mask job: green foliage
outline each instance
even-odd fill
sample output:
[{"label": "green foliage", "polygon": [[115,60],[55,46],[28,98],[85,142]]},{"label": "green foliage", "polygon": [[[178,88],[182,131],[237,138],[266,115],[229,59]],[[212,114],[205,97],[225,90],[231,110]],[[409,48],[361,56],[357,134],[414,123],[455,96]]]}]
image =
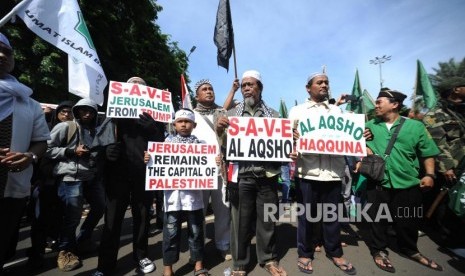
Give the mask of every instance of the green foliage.
[{"label": "green foliage", "polygon": [[465,58],[458,62],[455,61],[453,57],[447,62],[439,62],[439,68],[432,68],[436,75],[431,75],[432,83],[436,90],[436,91],[441,92],[450,80],[457,77],[465,78]]},{"label": "green foliage", "polygon": [[[145,79],[149,86],[170,90],[173,94],[173,102],[176,108],[180,101],[180,76],[187,66],[187,54],[179,48],[176,42],[170,41],[170,36],[161,32],[160,28],[156,23],[158,12],[162,12],[162,7],[153,0],[135,0],[131,1],[119,0],[78,0],[82,12],[105,73],[108,80],[125,81],[132,76],[139,76]],[[19,80],[32,88],[34,92],[33,96],[37,101],[56,103],[68,99],[76,99],[73,95],[68,92],[68,63],[66,54],[40,38],[30,31],[21,20],[17,19],[14,23],[9,22],[0,29],[10,38],[15,51],[16,66],[13,73]],[[20,0],[2,0],[0,11],[0,17],[6,15]],[[185,80],[189,82],[187,75]]]},{"label": "green foliage", "polygon": [[[431,81],[433,87],[436,92],[440,94],[442,90],[446,89],[451,85],[449,84],[457,79],[465,79],[465,58],[458,62],[455,61],[453,57],[446,62],[439,62],[438,64],[439,68],[433,68],[434,74],[429,74],[428,76]],[[423,97],[424,96],[418,95],[414,98],[415,95],[412,95],[411,99],[413,102],[413,108],[416,112],[414,113],[423,112],[428,109],[425,104]]]}]

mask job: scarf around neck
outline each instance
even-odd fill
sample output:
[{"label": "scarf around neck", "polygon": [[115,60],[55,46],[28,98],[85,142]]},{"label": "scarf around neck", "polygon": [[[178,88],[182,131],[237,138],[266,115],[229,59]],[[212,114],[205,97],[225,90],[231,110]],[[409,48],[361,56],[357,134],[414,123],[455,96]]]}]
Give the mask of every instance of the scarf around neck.
[{"label": "scarf around neck", "polygon": [[210,115],[214,114],[216,110],[221,109],[222,109],[221,107],[214,103],[213,104],[212,106],[208,107],[204,105],[200,104],[202,103],[197,103],[196,107],[194,110],[198,112],[199,114],[204,115]]},{"label": "scarf around neck", "polygon": [[18,99],[22,99],[23,101],[27,100],[32,93],[32,89],[19,82],[18,82],[16,78],[10,75],[6,75],[6,77],[0,80],[0,122],[13,112],[15,103]]},{"label": "scarf around neck", "polygon": [[178,134],[176,134],[176,135],[170,138],[166,139],[166,142],[177,143],[200,143],[199,139],[194,135],[186,136],[188,137],[181,136]]},{"label": "scarf around neck", "polygon": [[[260,101],[258,104],[261,109],[262,109],[265,116],[271,118],[273,117],[273,113],[271,109],[268,107],[266,105],[263,101],[264,100],[260,100]],[[241,102],[240,102],[236,108],[236,116],[242,116],[244,111],[245,106],[245,102],[243,101]]]}]

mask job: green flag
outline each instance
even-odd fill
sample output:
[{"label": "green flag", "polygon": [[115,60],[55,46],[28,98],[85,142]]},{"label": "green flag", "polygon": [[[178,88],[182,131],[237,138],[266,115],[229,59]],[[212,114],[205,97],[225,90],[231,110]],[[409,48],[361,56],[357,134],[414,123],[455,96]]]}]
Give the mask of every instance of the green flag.
[{"label": "green flag", "polygon": [[[357,99],[361,99],[362,95],[362,91],[359,78],[358,70],[357,68],[351,95],[355,98]],[[362,104],[360,100],[356,100],[348,103],[346,107],[346,110],[351,111],[358,114],[363,114]]]},{"label": "green flag", "polygon": [[375,107],[375,102],[371,96],[366,89],[364,91],[363,89],[362,100],[364,109],[364,113],[368,113],[369,111],[374,109]]},{"label": "green flag", "polygon": [[288,116],[288,111],[285,103],[281,98],[279,110],[280,118],[287,118]]},{"label": "green flag", "polygon": [[426,107],[430,109],[436,105],[437,101],[437,96],[432,85],[428,75],[425,70],[422,64],[418,59],[417,61],[417,75],[415,89],[415,96],[423,96],[423,100]]}]

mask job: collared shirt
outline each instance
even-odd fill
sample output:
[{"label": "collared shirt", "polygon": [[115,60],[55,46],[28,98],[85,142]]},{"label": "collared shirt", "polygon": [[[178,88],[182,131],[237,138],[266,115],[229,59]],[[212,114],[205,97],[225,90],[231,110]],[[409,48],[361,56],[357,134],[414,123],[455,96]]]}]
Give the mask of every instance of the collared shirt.
[{"label": "collared shirt", "polygon": [[[345,168],[346,162],[344,156],[336,155],[319,154],[299,153],[296,163],[296,168],[295,173],[297,177],[305,179],[320,181],[339,181],[345,174]],[[319,111],[326,111],[329,113],[341,114],[342,110],[338,107],[329,103],[328,101],[316,102],[308,98],[305,102],[299,105],[292,107],[289,113],[289,118],[293,123],[299,120],[301,115]]]},{"label": "collared shirt", "polygon": [[[418,185],[420,182],[419,176],[420,158],[434,157],[439,154],[439,150],[431,136],[422,123],[416,120],[406,119],[401,128],[390,154],[386,159],[385,177],[381,184],[387,188],[404,189]],[[367,146],[377,155],[383,156],[386,148],[400,120],[400,116],[394,123],[392,127],[388,130],[385,122],[377,118],[373,119],[366,123],[366,127],[370,129],[373,135],[374,139],[367,142]]]}]

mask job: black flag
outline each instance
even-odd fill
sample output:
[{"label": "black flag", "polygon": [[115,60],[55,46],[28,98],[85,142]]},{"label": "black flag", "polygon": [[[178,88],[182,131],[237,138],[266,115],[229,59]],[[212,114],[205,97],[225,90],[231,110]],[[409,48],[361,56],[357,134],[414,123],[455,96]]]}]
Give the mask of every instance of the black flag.
[{"label": "black flag", "polygon": [[225,68],[225,69],[229,70],[229,59],[231,56],[234,42],[234,38],[230,7],[229,0],[220,0],[217,13],[216,22],[214,33],[214,42],[218,49],[217,58],[218,65]]}]

